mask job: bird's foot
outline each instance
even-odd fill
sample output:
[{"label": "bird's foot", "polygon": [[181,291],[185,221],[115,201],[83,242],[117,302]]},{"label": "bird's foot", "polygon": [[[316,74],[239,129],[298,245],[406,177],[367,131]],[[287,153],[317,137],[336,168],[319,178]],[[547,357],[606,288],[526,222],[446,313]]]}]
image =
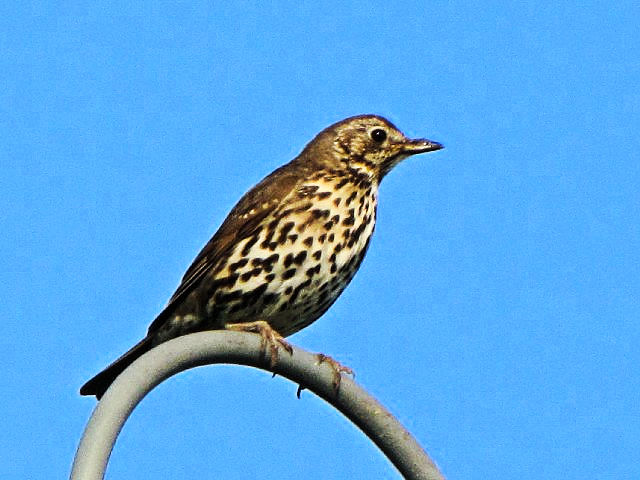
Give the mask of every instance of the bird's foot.
[{"label": "bird's foot", "polygon": [[334,373],[334,377],[332,382],[335,393],[337,393],[339,389],[343,372],[344,373],[347,374],[355,378],[355,374],[353,370],[348,367],[343,365],[331,357],[321,353],[316,354],[318,360],[318,364],[327,363],[333,369]]},{"label": "bird's foot", "polygon": [[225,329],[229,330],[250,332],[259,334],[262,338],[261,347],[261,354],[264,355],[268,346],[270,355],[270,367],[273,368],[277,363],[279,348],[284,348],[289,354],[293,354],[293,350],[290,344],[265,321],[259,321],[229,324],[225,325]]}]

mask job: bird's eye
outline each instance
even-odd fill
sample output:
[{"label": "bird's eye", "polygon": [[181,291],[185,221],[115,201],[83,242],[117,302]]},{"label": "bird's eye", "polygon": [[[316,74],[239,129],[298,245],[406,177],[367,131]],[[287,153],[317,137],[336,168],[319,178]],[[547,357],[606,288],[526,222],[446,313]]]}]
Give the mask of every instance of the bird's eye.
[{"label": "bird's eye", "polygon": [[382,129],[378,129],[371,130],[370,134],[371,138],[375,141],[379,143],[382,143],[387,137],[387,133]]}]

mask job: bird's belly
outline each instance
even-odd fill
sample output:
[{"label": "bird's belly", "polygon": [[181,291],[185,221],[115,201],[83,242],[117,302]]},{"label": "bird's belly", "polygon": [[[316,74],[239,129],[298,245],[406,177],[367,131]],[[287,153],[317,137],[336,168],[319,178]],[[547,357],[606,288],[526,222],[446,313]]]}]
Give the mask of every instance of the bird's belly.
[{"label": "bird's belly", "polygon": [[273,222],[273,230],[263,229],[256,238],[250,237],[240,242],[231,254],[224,268],[216,276],[233,279],[214,293],[207,301],[207,316],[216,324],[249,322],[259,320],[267,321],[277,332],[284,336],[292,334],[311,323],[324,313],[337,298],[353,277],[365,254],[375,223],[375,197],[367,198],[360,203],[356,195],[352,200],[353,205],[341,209],[329,202],[324,205],[315,204],[313,209],[292,214]]}]

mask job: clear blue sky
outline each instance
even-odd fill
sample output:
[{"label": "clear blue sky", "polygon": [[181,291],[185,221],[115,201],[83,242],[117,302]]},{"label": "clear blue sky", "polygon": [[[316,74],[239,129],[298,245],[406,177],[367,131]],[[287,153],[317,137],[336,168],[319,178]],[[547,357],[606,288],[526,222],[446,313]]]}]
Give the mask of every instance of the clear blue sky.
[{"label": "clear blue sky", "polygon": [[[0,478],[50,479],[67,477],[78,440],[96,401],[77,395],[81,384],[142,337],[179,282],[182,273],[240,196],[271,170],[292,158],[322,128],[347,116],[368,112],[387,116],[410,136],[426,136],[447,145],[443,152],[409,159],[386,178],[381,188],[378,224],[368,255],[353,283],[325,317],[290,339],[305,349],[327,353],[356,370],[359,382],[380,399],[410,429],[451,479],[520,478],[640,478],[640,161],[640,9],[636,2],[427,2],[289,2],[276,7],[267,2],[26,2],[4,2],[0,8],[0,252],[1,313]],[[394,469],[358,430],[307,391],[296,400],[295,385],[265,373],[238,367],[206,367],[173,377],[143,401],[121,434],[110,463],[108,478],[398,478]]]}]

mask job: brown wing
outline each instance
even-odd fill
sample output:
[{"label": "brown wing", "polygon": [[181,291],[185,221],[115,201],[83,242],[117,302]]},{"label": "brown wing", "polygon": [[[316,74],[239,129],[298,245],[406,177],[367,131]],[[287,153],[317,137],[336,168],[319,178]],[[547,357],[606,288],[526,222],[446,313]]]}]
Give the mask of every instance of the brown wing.
[{"label": "brown wing", "polygon": [[278,209],[283,201],[304,179],[306,174],[293,162],[274,171],[244,195],[232,210],[218,230],[201,251],[186,272],[181,283],[165,308],[152,323],[149,328],[149,333],[160,327],[166,318],[176,305],[197,286],[199,282],[225,255],[235,244],[243,239],[251,236],[269,214]]}]

